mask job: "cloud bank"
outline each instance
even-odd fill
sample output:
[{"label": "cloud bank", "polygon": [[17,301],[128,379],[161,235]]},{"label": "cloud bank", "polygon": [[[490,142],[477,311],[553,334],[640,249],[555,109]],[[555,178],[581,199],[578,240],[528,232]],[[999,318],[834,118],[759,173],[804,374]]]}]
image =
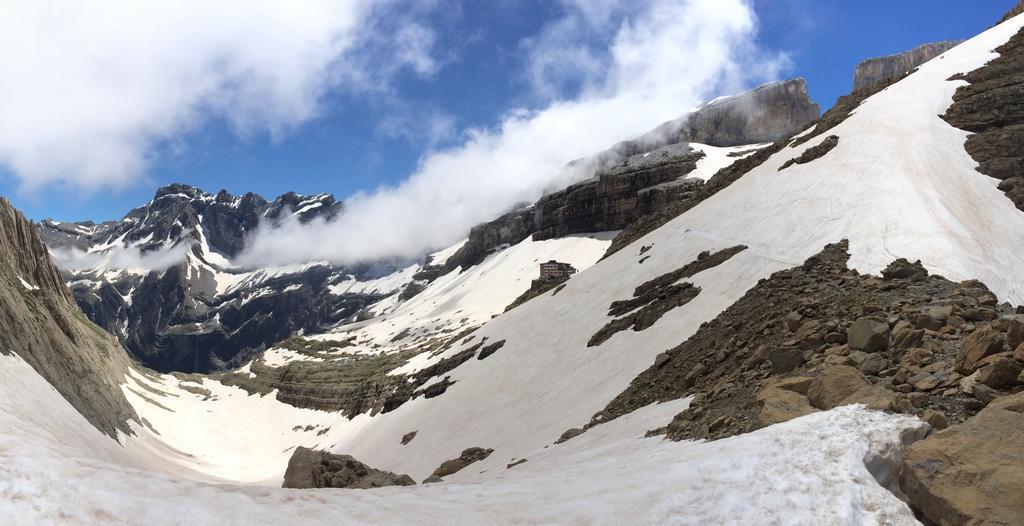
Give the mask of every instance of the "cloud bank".
[{"label": "cloud bank", "polygon": [[181,243],[172,247],[150,251],[144,253],[136,247],[130,246],[116,246],[102,252],[88,252],[76,249],[63,249],[51,250],[50,254],[56,266],[62,270],[75,271],[118,269],[127,269],[141,273],[164,270],[182,262],[192,245],[188,243]]},{"label": "cloud bank", "polygon": [[[23,191],[53,184],[84,191],[123,187],[141,177],[163,146],[177,147],[182,136],[212,121],[224,121],[241,137],[264,133],[275,139],[318,115],[324,94],[333,89],[375,90],[395,72],[406,69],[418,75],[433,75],[441,65],[432,57],[433,33],[394,11],[413,13],[434,2],[417,2],[420,7],[401,7],[405,0],[305,0],[298,2],[271,0],[182,0],[147,2],[128,0],[50,0],[37,2],[1,1],[0,8],[0,169],[14,175]],[[388,65],[367,70],[375,62]],[[380,39],[379,34],[391,34],[394,38]]]},{"label": "cloud bank", "polygon": [[787,63],[785,56],[763,54],[755,45],[756,18],[747,0],[563,0],[564,16],[550,23],[522,46],[529,57],[525,75],[543,102],[536,107],[509,110],[496,127],[467,129],[459,145],[423,155],[416,171],[400,184],[348,198],[346,213],[333,222],[315,222],[305,225],[291,222],[257,231],[239,262],[254,266],[326,259],[341,264],[391,257],[412,257],[452,244],[466,234],[472,225],[494,218],[518,202],[534,201],[547,189],[558,188],[586,174],[565,169],[567,162],[599,151],[685,113],[714,96],[739,91],[753,83],[776,79]]}]

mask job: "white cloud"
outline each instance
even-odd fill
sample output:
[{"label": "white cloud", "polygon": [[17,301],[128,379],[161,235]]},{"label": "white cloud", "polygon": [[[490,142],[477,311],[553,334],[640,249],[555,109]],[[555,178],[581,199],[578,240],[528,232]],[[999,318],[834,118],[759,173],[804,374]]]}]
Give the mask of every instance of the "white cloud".
[{"label": "white cloud", "polygon": [[553,100],[541,108],[511,110],[494,129],[469,129],[460,145],[425,155],[414,173],[400,184],[349,198],[346,213],[334,222],[290,223],[273,230],[264,229],[254,236],[242,259],[247,264],[256,265],[318,259],[343,263],[396,256],[409,257],[456,242],[474,224],[494,218],[517,202],[536,200],[545,189],[563,185],[582,174],[566,172],[565,163],[598,151],[691,110],[703,100],[742,89],[748,83],[776,79],[785,57],[763,55],[755,46],[756,22],[751,6],[744,0],[648,0],[641,3],[611,0],[566,0],[564,17],[551,23],[527,44],[532,61],[527,71],[559,71],[554,84],[563,88],[567,80],[578,88],[571,97]]},{"label": "white cloud", "polygon": [[144,273],[150,271],[162,271],[183,261],[191,245],[187,243],[181,243],[172,247],[158,249],[143,253],[137,247],[125,246],[115,246],[103,252],[88,252],[76,249],[57,249],[49,252],[57,267],[64,270],[75,271],[103,269],[129,269],[136,272]]},{"label": "white cloud", "polygon": [[163,146],[175,144],[186,133],[213,120],[225,119],[240,136],[264,133],[276,138],[317,115],[323,94],[339,85],[367,81],[355,88],[366,90],[387,80],[374,73],[364,75],[355,69],[378,61],[389,65],[390,74],[407,67],[417,74],[433,75],[441,65],[432,56],[434,38],[429,29],[406,22],[383,50],[373,32],[378,13],[397,11],[401,0],[306,0],[299,2],[272,0],[177,0],[169,1],[101,0],[86,2],[75,0],[30,1],[0,0],[0,167],[12,172],[24,189],[33,190],[52,183],[88,191],[122,187],[137,180]]}]

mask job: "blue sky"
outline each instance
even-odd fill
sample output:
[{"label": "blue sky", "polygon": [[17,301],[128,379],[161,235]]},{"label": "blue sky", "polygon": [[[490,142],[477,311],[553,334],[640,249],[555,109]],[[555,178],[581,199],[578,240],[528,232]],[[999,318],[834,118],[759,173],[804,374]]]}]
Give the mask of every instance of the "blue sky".
[{"label": "blue sky", "polygon": [[[147,154],[146,168],[115,188],[101,187],[95,191],[56,183],[21,192],[9,166],[1,169],[0,191],[34,219],[49,217],[65,220],[110,220],[147,201],[157,186],[180,181],[214,192],[224,187],[234,193],[253,191],[270,198],[290,190],[302,193],[330,192],[341,198],[382,185],[395,185],[412,173],[425,152],[459,145],[464,129],[496,127],[511,109],[542,107],[554,98],[570,97],[581,88],[571,80],[555,85],[559,93],[540,93],[529,74],[530,40],[546,25],[563,14],[560,5],[549,1],[466,2],[423,12],[416,21],[433,33],[434,70],[426,75],[407,67],[391,74],[385,91],[332,89],[320,99],[315,115],[273,138],[264,132],[242,136],[222,117],[201,121],[201,125],[161,140]],[[965,2],[961,0],[893,1],[873,0],[764,0],[754,3],[759,25],[754,42],[762,51],[786,53],[790,61],[780,74],[807,78],[812,97],[826,110],[837,97],[849,91],[854,65],[863,58],[903,51],[926,41],[967,38],[991,26],[1016,0]],[[663,121],[678,116],[667,112]],[[424,123],[433,123],[433,133]]]}]

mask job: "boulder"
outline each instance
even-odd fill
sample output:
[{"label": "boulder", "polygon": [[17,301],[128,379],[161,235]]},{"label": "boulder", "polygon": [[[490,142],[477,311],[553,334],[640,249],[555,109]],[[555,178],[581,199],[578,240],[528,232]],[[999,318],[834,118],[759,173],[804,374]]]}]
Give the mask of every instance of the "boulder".
[{"label": "boulder", "polygon": [[941,413],[930,409],[926,409],[920,414],[919,418],[927,423],[935,430],[941,430],[947,428],[949,424],[947,417]]},{"label": "boulder", "polygon": [[956,360],[956,370],[966,375],[974,371],[978,362],[987,356],[1001,352],[1004,346],[1004,335],[988,325],[979,328],[965,338],[960,352]]},{"label": "boulder", "polygon": [[908,378],[907,382],[919,391],[930,391],[942,385],[948,378],[948,374],[942,373],[934,374],[923,372]]},{"label": "boulder", "polygon": [[892,331],[892,347],[900,350],[918,347],[922,344],[925,331],[924,329],[914,329],[908,324],[903,325],[899,325]]},{"label": "boulder", "polygon": [[847,344],[853,349],[871,353],[883,351],[888,348],[890,331],[889,325],[884,318],[872,316],[866,316],[858,319],[851,325],[847,332]]},{"label": "boulder", "polygon": [[1018,383],[1017,380],[1022,371],[1022,367],[1013,359],[1003,356],[999,357],[981,368],[978,372],[977,381],[990,387],[997,388],[1002,388],[1009,387]]},{"label": "boulder", "polygon": [[867,375],[877,375],[882,371],[887,368],[889,364],[887,360],[880,354],[870,354],[860,365],[860,371]]},{"label": "boulder", "polygon": [[788,378],[776,379],[766,386],[795,392],[801,394],[806,395],[813,378],[809,377],[798,376]]},{"label": "boulder", "polygon": [[1024,398],[999,405],[998,401],[964,423],[944,430],[912,445],[905,451],[899,485],[912,505],[931,523],[942,525],[977,524],[1006,525],[1024,524],[1024,414],[1020,411],[1024,406]]},{"label": "boulder", "polygon": [[769,356],[769,360],[771,364],[773,374],[782,374],[792,371],[804,363],[803,351],[797,348],[782,348],[773,350]]},{"label": "boulder", "polygon": [[819,411],[811,405],[807,397],[797,392],[776,387],[768,387],[758,392],[757,399],[762,406],[758,414],[758,419],[761,425],[766,426],[783,422]]},{"label": "boulder", "polygon": [[1006,341],[1008,349],[1017,349],[1022,344],[1024,344],[1024,316],[1018,316],[1011,317],[1008,321],[1008,325],[1006,333]]},{"label": "boulder", "polygon": [[904,258],[899,258],[891,263],[881,272],[883,279],[888,280],[913,278],[922,278],[927,277],[928,273],[919,260],[912,263]]},{"label": "boulder", "polygon": [[838,405],[864,404],[868,409],[879,411],[908,412],[912,407],[909,402],[905,399],[900,398],[893,392],[878,386],[869,384],[861,387],[856,391],[841,401]]},{"label": "boulder", "polygon": [[844,401],[863,387],[871,385],[860,371],[850,366],[832,366],[823,370],[810,384],[807,395],[812,405],[817,408],[826,410],[839,406]]},{"label": "boulder", "polygon": [[562,435],[555,442],[555,444],[559,444],[565,442],[582,434],[586,431],[581,428],[571,428],[562,433]]},{"label": "boulder", "polygon": [[472,447],[464,450],[458,458],[448,460],[444,462],[433,472],[431,476],[424,480],[424,483],[431,482],[439,482],[441,478],[455,473],[463,469],[473,463],[486,459],[494,450],[477,447]]},{"label": "boulder", "polygon": [[403,486],[414,485],[415,481],[407,475],[401,475],[372,468],[348,455],[338,455],[298,446],[292,454],[286,470],[282,487],[299,489],[322,488],[344,488],[363,489],[388,486]]}]

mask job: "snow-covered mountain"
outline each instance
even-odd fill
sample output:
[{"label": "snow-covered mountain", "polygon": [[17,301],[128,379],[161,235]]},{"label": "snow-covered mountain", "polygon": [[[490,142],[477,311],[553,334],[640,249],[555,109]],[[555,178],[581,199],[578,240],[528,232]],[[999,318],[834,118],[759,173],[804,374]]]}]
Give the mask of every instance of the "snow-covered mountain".
[{"label": "snow-covered mountain", "polygon": [[[746,93],[717,100],[632,142],[593,157],[594,177],[508,215],[471,231],[467,243],[417,261],[383,261],[342,268],[322,261],[281,267],[241,268],[232,262],[260,225],[332,219],[345,210],[331,195],[302,196],[290,192],[271,202],[251,193],[236,197],[223,190],[215,195],[179,183],[158,189],[152,201],[129,212],[123,219],[102,224],[43,221],[37,227],[64,271],[75,298],[90,319],[119,338],[140,362],[159,371],[210,372],[239,366],[255,354],[296,334],[320,332],[383,312],[412,297],[436,277],[478,264],[488,255],[533,236],[538,240],[619,230],[635,218],[660,208],[679,195],[688,193],[739,155],[749,155],[750,145],[797,132],[818,116],[818,106],[809,100],[803,79],[765,85]],[[493,306],[470,317],[476,325],[496,314],[529,288],[531,265],[520,264],[515,284],[492,297]],[[669,142],[698,139],[712,144]],[[468,327],[460,318],[445,323]],[[591,264],[591,259],[571,261],[576,265]],[[533,256],[543,257],[549,250],[541,250]]]},{"label": "snow-covered mountain", "polygon": [[[0,356],[0,481],[0,512],[21,522],[236,523],[354,523],[1019,524],[1024,518],[1024,308],[1023,248],[1024,214],[1017,208],[1024,113],[1019,103],[1024,16],[1018,11],[1000,24],[922,64],[861,86],[818,119],[769,144],[724,151],[705,145],[662,144],[618,159],[588,180],[473,229],[466,242],[433,254],[428,262],[378,278],[333,282],[329,293],[415,287],[409,294],[393,293],[366,308],[363,319],[293,336],[233,369],[213,375],[158,373],[114,357],[117,388],[95,387],[112,410],[99,419],[74,398],[70,379],[51,373],[74,348],[61,343],[48,360],[18,344],[21,334],[80,336],[88,321],[58,322],[53,312],[75,312],[33,229],[11,210],[0,224],[0,254],[29,254],[1,259],[5,309],[23,315],[4,325],[13,354]],[[548,259],[573,263],[581,272],[508,310]],[[199,219],[195,244],[186,255],[221,273]],[[338,489],[408,482],[420,484],[364,490]],[[642,198],[654,187],[661,198]]]},{"label": "snow-covered mountain", "polygon": [[122,220],[99,224],[44,221],[37,225],[44,241],[55,255],[78,303],[91,320],[116,336],[145,365],[161,371],[207,372],[230,366],[297,332],[323,330],[338,322],[354,319],[363,308],[399,290],[406,281],[379,282],[380,277],[411,268],[414,262],[392,262],[343,268],[320,262],[282,267],[240,268],[231,263],[260,224],[333,218],[344,209],[331,195],[301,196],[290,192],[270,202],[252,193],[236,197],[223,190],[215,195],[184,185],[172,185],[158,189],[152,201],[129,212]]}]

